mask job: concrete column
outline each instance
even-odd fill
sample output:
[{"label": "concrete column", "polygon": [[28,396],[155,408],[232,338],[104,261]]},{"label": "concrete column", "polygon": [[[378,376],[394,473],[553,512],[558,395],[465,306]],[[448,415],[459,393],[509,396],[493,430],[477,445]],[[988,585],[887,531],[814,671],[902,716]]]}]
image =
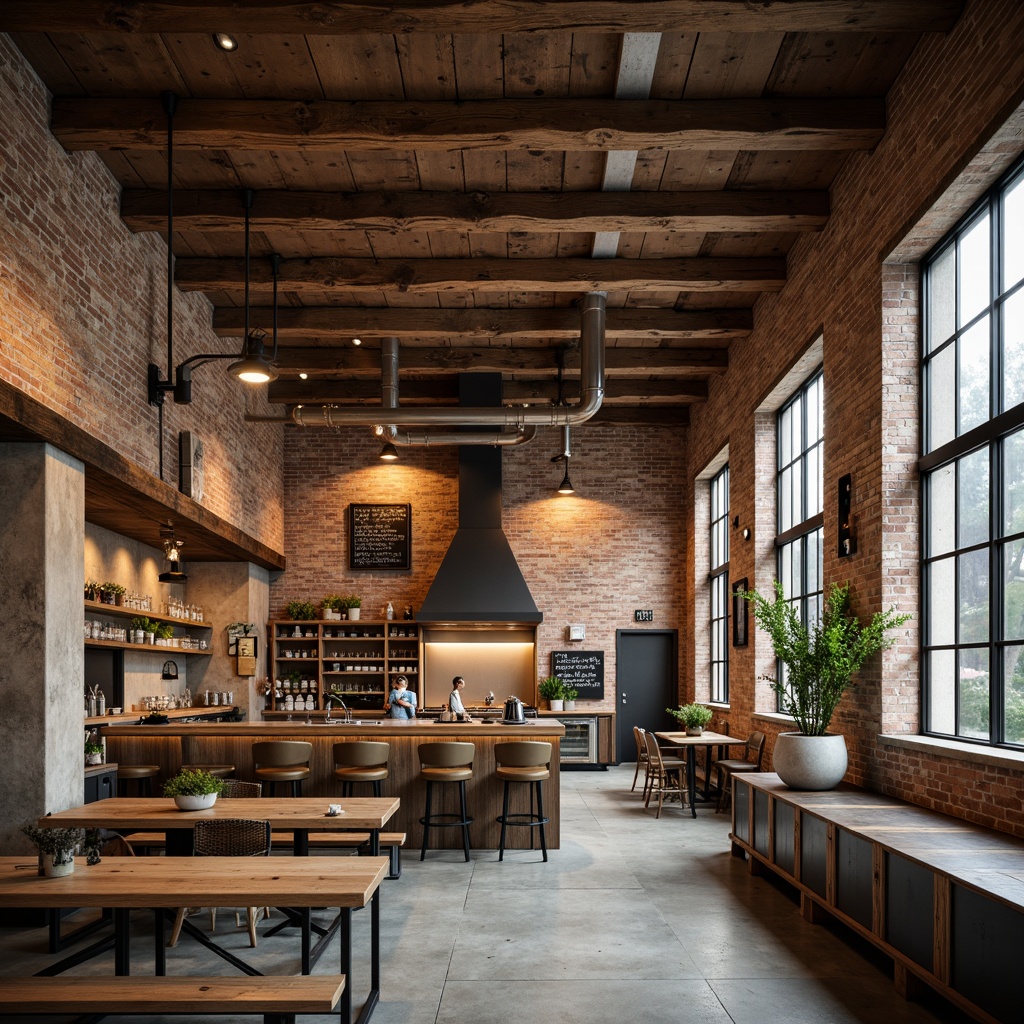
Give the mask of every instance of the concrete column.
[{"label": "concrete column", "polygon": [[82,803],[84,795],[83,714],[84,647],[83,640],[84,464],[43,443],[0,443],[0,742],[4,752],[5,780],[0,789],[0,854],[16,854],[33,849],[18,829],[26,820]]}]

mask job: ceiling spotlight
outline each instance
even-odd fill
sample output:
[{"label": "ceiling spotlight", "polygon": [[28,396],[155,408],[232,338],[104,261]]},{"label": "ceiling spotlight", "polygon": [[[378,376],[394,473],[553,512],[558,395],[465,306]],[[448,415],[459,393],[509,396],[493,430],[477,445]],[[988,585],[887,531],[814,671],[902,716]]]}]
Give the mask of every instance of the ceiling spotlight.
[{"label": "ceiling spotlight", "polygon": [[361,344],[361,339],[359,338],[353,338],[351,343],[355,346],[360,346]]},{"label": "ceiling spotlight", "polygon": [[213,34],[213,39],[218,48],[226,52],[232,52],[238,49],[238,42],[232,35],[222,32],[217,32]]},{"label": "ceiling spotlight", "polygon": [[304,372],[298,374],[299,378],[299,379],[304,380],[308,379],[308,374]]},{"label": "ceiling spotlight", "polygon": [[557,493],[563,495],[570,495],[575,493],[568,472],[568,465],[566,465],[566,470],[562,481],[557,490]]},{"label": "ceiling spotlight", "polygon": [[247,338],[245,355],[237,361],[229,365],[228,369],[234,376],[247,383],[260,384],[275,380],[278,376],[278,372],[265,355],[263,341],[265,334],[262,330],[253,329]]},{"label": "ceiling spotlight", "polygon": [[398,452],[395,446],[392,442],[386,442],[382,448],[379,456],[382,461],[391,462],[397,461],[399,457]]}]

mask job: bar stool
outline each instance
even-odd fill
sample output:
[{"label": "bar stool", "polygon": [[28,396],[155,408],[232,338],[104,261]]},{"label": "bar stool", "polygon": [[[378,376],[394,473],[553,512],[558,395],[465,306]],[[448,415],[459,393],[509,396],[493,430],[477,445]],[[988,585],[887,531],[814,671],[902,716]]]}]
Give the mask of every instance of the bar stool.
[{"label": "bar stool", "polygon": [[128,796],[128,784],[134,780],[137,784],[137,792],[139,796],[152,796],[152,779],[158,776],[160,772],[160,767],[156,765],[137,765],[119,764],[117,770],[117,790],[119,796]]},{"label": "bar stool", "polygon": [[334,775],[342,782],[342,797],[352,797],[352,785],[357,784],[372,784],[374,797],[382,796],[381,782],[388,777],[388,761],[390,749],[389,743],[377,741],[354,741],[337,743],[333,747],[333,757],[335,765]]},{"label": "bar stool", "polygon": [[260,781],[268,785],[268,796],[275,796],[276,784],[280,782],[291,782],[291,796],[301,796],[301,782],[310,776],[309,763],[312,751],[312,743],[304,741],[262,741],[252,744],[252,750],[255,777]]},{"label": "bar stool", "polygon": [[[425,859],[428,842],[429,828],[434,827],[461,827],[463,835],[463,845],[466,861],[470,860],[470,847],[469,826],[474,820],[467,815],[465,787],[466,781],[473,778],[473,761],[475,753],[475,745],[467,742],[450,741],[420,744],[418,750],[421,765],[420,778],[426,781],[425,816],[418,820],[424,826],[420,861]],[[460,813],[439,812],[432,814],[432,790],[434,783],[459,783]]]},{"label": "bar stool", "polygon": [[194,736],[181,736],[182,758],[181,770],[202,771],[219,778],[226,778],[234,775],[236,769],[234,764],[212,764],[203,762],[200,758],[198,739]]},{"label": "bar stool", "polygon": [[[539,828],[543,860],[547,863],[548,857],[544,825],[549,821],[543,810],[542,783],[550,778],[551,743],[538,741],[520,741],[495,744],[496,777],[504,782],[503,812],[496,820],[502,825],[499,844],[499,861],[503,860],[507,827],[529,827],[531,840],[529,848],[533,849],[533,828]],[[517,783],[530,785],[530,812],[509,813],[510,786]],[[536,814],[533,810],[534,788],[536,795]]]}]

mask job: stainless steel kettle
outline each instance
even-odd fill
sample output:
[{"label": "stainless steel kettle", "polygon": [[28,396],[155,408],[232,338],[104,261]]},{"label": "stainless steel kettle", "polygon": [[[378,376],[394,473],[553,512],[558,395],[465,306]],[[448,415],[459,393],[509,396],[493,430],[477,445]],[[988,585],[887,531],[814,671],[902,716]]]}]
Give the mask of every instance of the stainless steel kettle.
[{"label": "stainless steel kettle", "polygon": [[505,702],[502,722],[509,725],[516,724],[525,724],[525,716],[523,703],[517,696],[509,696]]}]

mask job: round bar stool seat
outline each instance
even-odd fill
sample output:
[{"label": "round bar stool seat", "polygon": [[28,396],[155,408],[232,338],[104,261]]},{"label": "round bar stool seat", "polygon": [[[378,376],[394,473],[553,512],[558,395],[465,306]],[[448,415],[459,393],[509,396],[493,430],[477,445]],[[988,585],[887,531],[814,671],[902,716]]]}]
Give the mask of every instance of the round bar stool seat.
[{"label": "round bar stool seat", "polygon": [[342,796],[352,796],[352,785],[357,784],[372,784],[374,797],[382,796],[382,781],[388,777],[388,761],[390,750],[390,744],[386,742],[374,741],[337,742],[333,747],[333,757],[335,765],[334,775],[342,782]]},{"label": "round bar stool seat", "polygon": [[152,779],[158,776],[160,772],[160,767],[156,765],[137,765],[119,764],[117,770],[117,787],[119,796],[128,796],[128,784],[133,781],[137,783],[138,795],[143,796],[152,796]]},{"label": "round bar stool seat", "polygon": [[[451,741],[420,744],[418,750],[421,765],[420,776],[426,783],[425,815],[418,820],[423,826],[421,861],[425,859],[430,827],[458,827],[462,829],[463,847],[466,861],[470,861],[470,845],[469,826],[474,820],[467,815],[465,782],[473,778],[473,761],[476,749],[474,743]],[[432,791],[435,784],[454,783],[459,785],[460,812],[432,812]]]},{"label": "round bar stool seat", "polygon": [[[504,783],[502,814],[495,819],[502,825],[499,846],[499,861],[503,860],[507,827],[530,827],[530,848],[533,849],[533,828],[539,828],[544,863],[548,858],[544,825],[549,821],[543,810],[542,783],[550,778],[550,763],[552,746],[549,742],[531,741],[513,742],[495,744],[496,777]],[[526,783],[530,788],[530,811],[510,813],[510,785]],[[534,809],[534,795],[536,799],[536,813]]]},{"label": "round bar stool seat", "polygon": [[304,741],[261,741],[253,744],[252,749],[255,777],[259,781],[268,785],[268,796],[274,796],[277,783],[290,783],[292,796],[301,796],[301,782],[310,776],[309,763],[312,751],[312,743]]}]

